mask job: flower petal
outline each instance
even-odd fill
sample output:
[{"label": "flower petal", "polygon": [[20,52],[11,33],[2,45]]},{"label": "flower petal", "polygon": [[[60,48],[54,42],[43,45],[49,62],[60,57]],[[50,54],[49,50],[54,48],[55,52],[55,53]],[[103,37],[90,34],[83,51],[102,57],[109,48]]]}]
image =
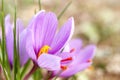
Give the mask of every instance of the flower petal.
[{"label": "flower petal", "polygon": [[45,17],[43,26],[45,29],[46,30],[44,34],[43,33],[44,37],[43,45],[49,45],[49,47],[51,43],[56,32],[56,30],[58,23],[57,18],[55,14],[51,12],[47,13]]},{"label": "flower petal", "polygon": [[38,13],[36,17],[35,15],[35,18],[33,22],[34,23],[30,25],[34,27],[33,31],[34,29],[33,33],[34,33],[35,49],[36,53],[38,53],[39,49],[43,46],[46,45],[50,45],[51,44],[51,40],[52,41],[56,31],[57,25],[58,24],[56,15],[53,13],[52,12],[46,13],[44,11],[40,12],[39,15]]},{"label": "flower petal", "polygon": [[[66,61],[62,61],[61,64],[62,65],[68,65],[69,64],[74,60],[75,56],[74,57],[71,53],[67,52],[63,52],[61,53],[54,54],[62,58],[62,60],[64,60]],[[66,60],[67,59],[69,59],[70,57],[70,60]]]},{"label": "flower petal", "polygon": [[60,69],[60,64],[61,58],[57,56],[48,54],[44,54],[44,53],[39,56],[41,57],[39,57],[37,62],[38,62],[39,67],[47,69],[51,71],[58,70]]},{"label": "flower petal", "polygon": [[68,77],[73,75],[80,71],[81,71],[89,67],[90,65],[90,63],[82,63],[84,64],[80,64],[68,67],[68,69],[67,69],[60,74],[59,76],[64,77]]},{"label": "flower petal", "polygon": [[89,45],[82,50],[80,52],[77,56],[76,54],[76,61],[79,61],[79,63],[83,62],[87,62],[86,61],[93,58],[95,52],[96,46],[94,45]]},{"label": "flower petal", "polygon": [[8,56],[8,58],[11,64],[13,64],[13,38],[14,40],[13,33],[13,29],[12,25],[10,21],[10,15],[7,15],[5,18],[5,29],[6,41],[6,45]]},{"label": "flower petal", "polygon": [[60,49],[64,47],[64,46],[67,42],[72,36],[74,29],[74,22],[73,18],[70,18],[64,25],[54,38],[51,45],[52,50],[48,51],[52,54],[53,54],[60,50]]},{"label": "flower petal", "polygon": [[[26,29],[23,31],[22,32],[20,35],[19,42],[19,52],[20,60],[20,64],[23,65],[26,63],[29,58],[27,51],[27,48],[29,48],[25,46],[27,46],[28,39],[26,38],[30,36],[29,35]],[[34,54],[34,53],[33,52],[33,54]]]},{"label": "flower petal", "polygon": [[28,33],[25,35],[28,35],[26,39],[26,44],[25,48],[29,56],[32,60],[36,61],[37,58],[34,50],[33,42],[32,31],[31,30],[27,28],[28,31],[25,31]]},{"label": "flower petal", "polygon": [[34,42],[33,46],[35,47],[35,53],[38,53],[39,49],[42,45],[43,38],[44,38],[43,34],[45,33],[44,30],[46,28],[43,27],[43,23],[45,15],[45,12],[44,11],[40,11],[39,14],[36,14],[35,19],[34,17],[29,26],[29,30],[30,28],[32,32],[32,37],[34,38],[31,38],[35,40],[33,40]]},{"label": "flower petal", "polygon": [[78,54],[79,53],[82,46],[82,40],[78,39],[74,39],[70,41],[69,44],[70,50],[73,49],[74,49],[73,53]]},{"label": "flower petal", "polygon": [[17,37],[18,37],[21,32],[23,31],[24,27],[23,22],[19,19],[17,19],[16,24],[16,29],[17,35],[16,33]]},{"label": "flower petal", "polygon": [[55,54],[63,59],[73,56],[71,54],[67,52],[62,52],[64,53],[56,53],[58,54]]}]

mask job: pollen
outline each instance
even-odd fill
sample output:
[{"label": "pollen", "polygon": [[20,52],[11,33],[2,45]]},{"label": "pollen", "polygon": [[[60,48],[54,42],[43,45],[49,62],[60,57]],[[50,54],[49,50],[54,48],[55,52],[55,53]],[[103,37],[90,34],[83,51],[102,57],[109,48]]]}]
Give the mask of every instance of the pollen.
[{"label": "pollen", "polygon": [[63,70],[65,70],[69,67],[65,66],[61,66],[62,71]]},{"label": "pollen", "polygon": [[51,49],[48,45],[44,45],[46,46],[43,46],[40,50],[38,54],[38,58],[42,53],[48,53],[48,50]]}]

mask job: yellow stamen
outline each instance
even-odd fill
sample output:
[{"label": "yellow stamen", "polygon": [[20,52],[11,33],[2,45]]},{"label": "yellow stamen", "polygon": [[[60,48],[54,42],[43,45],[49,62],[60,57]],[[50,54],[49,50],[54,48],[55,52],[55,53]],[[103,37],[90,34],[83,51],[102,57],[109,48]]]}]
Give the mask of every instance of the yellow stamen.
[{"label": "yellow stamen", "polygon": [[38,54],[38,58],[42,53],[48,53],[48,50],[51,49],[48,45],[44,45],[46,46],[43,46],[40,50]]}]

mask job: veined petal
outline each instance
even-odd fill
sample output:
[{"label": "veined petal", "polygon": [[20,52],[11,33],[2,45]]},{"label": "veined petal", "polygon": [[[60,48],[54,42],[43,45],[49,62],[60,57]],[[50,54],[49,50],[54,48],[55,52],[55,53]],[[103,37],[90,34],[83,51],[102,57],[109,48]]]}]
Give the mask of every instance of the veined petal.
[{"label": "veined petal", "polygon": [[49,47],[51,43],[56,32],[56,30],[58,23],[57,18],[55,14],[51,12],[50,12],[46,14],[44,21],[43,26],[45,28],[44,31],[45,29],[44,33],[45,31],[44,35],[43,33],[44,37],[43,45],[49,45]]},{"label": "veined petal", "polygon": [[75,54],[79,54],[80,50],[82,46],[82,40],[78,39],[74,39],[70,41],[69,44],[70,50],[74,49],[73,53]]},{"label": "veined petal", "polygon": [[16,24],[16,31],[17,35],[16,33],[17,37],[18,37],[21,32],[23,31],[24,27],[23,22],[19,19],[17,19]]},{"label": "veined petal", "polygon": [[[27,30],[25,28],[24,31],[22,31],[21,35],[20,33],[19,42],[19,52],[20,60],[20,64],[23,65],[26,63],[29,58],[28,51],[27,53],[27,48],[30,48],[25,46],[27,46],[27,42],[30,41],[26,38],[29,37],[29,34]],[[33,54],[34,54],[34,53],[33,52]],[[34,57],[34,56],[33,55],[33,57]]]},{"label": "veined petal", "polygon": [[38,12],[38,13],[34,15],[30,21],[29,25],[27,26],[31,29],[34,29],[34,22],[39,15],[40,17],[42,13],[45,13],[45,10],[42,10]]},{"label": "veined petal", "polygon": [[[40,11],[33,17],[28,26],[29,30],[30,28],[32,33],[31,35],[33,40],[32,39],[33,45],[33,47],[36,49],[34,49],[36,53],[39,51],[39,47],[43,46],[42,45],[42,42],[41,42],[43,38],[44,37],[40,35],[44,32],[41,31],[45,28],[42,27],[44,19],[45,13],[45,12],[46,11],[42,10]],[[41,28],[42,28],[42,29],[41,30]]]},{"label": "veined petal", "polygon": [[45,53],[41,54],[39,58],[38,59],[37,64],[38,62],[39,67],[44,68],[51,71],[58,70],[60,69],[60,64],[61,58],[57,56],[48,54],[43,54]]},{"label": "veined petal", "polygon": [[64,47],[64,45],[68,42],[66,41],[70,41],[69,40],[72,36],[74,29],[74,22],[73,18],[70,18],[64,25],[57,34],[54,38],[52,42],[51,47],[52,48],[49,52],[52,54],[53,52],[53,54],[60,50],[60,49]]},{"label": "veined petal", "polygon": [[87,47],[83,48],[80,52],[76,57],[76,61],[80,62],[78,63],[85,62],[90,59],[92,59],[95,53],[96,46],[94,45],[88,45]]},{"label": "veined petal", "polygon": [[[20,34],[24,29],[24,26],[21,20],[19,19],[17,19],[16,24],[16,39],[17,43],[17,48],[20,48],[18,46],[19,46]],[[23,34],[23,36],[24,36],[24,35]]]},{"label": "veined petal", "polygon": [[26,44],[25,48],[29,56],[32,60],[36,61],[37,58],[35,52],[33,44],[35,44],[33,42],[32,31],[31,30],[27,28],[28,32],[27,30],[27,35],[28,35],[26,39]]},{"label": "veined petal", "polygon": [[35,43],[35,50],[37,54],[39,50],[43,45],[50,45],[52,40],[53,40],[53,38],[55,34],[58,22],[57,23],[57,18],[55,14],[51,12],[47,13],[43,12],[45,11],[40,11],[39,14],[37,14],[32,22],[34,23],[30,25],[34,27],[33,32],[34,36],[33,34]]},{"label": "veined petal", "polygon": [[13,38],[14,40],[13,33],[13,29],[12,25],[10,21],[10,15],[7,15],[5,18],[5,31],[6,41],[6,45],[8,56],[8,58],[11,64],[13,64]]},{"label": "veined petal", "polygon": [[33,31],[33,35],[34,39],[33,37],[34,41],[35,53],[38,53],[39,49],[42,45],[44,43],[42,43],[44,38],[45,28],[43,26],[44,18],[46,13],[45,12],[41,12],[38,14],[37,15],[35,18],[32,26],[34,27]]},{"label": "veined petal", "polygon": [[60,53],[54,54],[62,58],[63,59],[65,59],[69,57],[74,57],[68,52],[64,52]]},{"label": "veined petal", "polygon": [[72,39],[72,41],[71,39],[67,45],[66,44],[63,50],[63,52],[68,52],[74,54],[72,55],[77,55],[79,53],[82,46],[82,40],[78,39]]},{"label": "veined petal", "polygon": [[64,52],[60,53],[54,54],[62,58],[61,63],[61,65],[65,65],[63,66],[68,65],[74,60],[75,56],[74,57],[71,53],[67,52]]},{"label": "veined petal", "polygon": [[[69,66],[68,69],[67,69],[60,74],[59,76],[64,77],[68,77],[73,75],[80,71],[81,71],[87,68],[92,64],[90,63],[81,63],[83,64],[72,65],[74,66]],[[56,73],[56,72],[55,71],[55,73]]]},{"label": "veined petal", "polygon": [[[64,77],[68,77],[73,75],[80,71],[84,70],[85,69],[91,65],[91,62],[87,62],[87,60],[92,59],[94,54],[95,48],[95,46],[94,45],[90,45],[86,47],[82,50],[82,51],[75,55],[73,56],[75,56],[73,60],[69,65],[68,63],[68,68],[59,75],[59,76]],[[58,74],[60,70],[58,71],[56,71],[55,70],[54,75]],[[64,65],[63,63],[62,65]]]}]

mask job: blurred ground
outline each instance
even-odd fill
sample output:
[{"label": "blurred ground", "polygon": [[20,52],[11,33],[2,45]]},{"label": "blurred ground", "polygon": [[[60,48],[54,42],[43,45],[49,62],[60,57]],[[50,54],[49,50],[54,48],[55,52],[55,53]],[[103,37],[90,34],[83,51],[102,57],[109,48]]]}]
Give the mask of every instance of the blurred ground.
[{"label": "blurred ground", "polygon": [[[69,17],[73,16],[75,20],[75,27],[74,37],[76,38],[80,38],[84,41],[84,45],[85,44],[93,43],[97,45],[97,48],[95,57],[93,63],[94,69],[85,71],[76,75],[77,77],[79,74],[78,80],[120,80],[120,0],[72,0],[72,3],[61,18],[60,21],[60,25],[62,25]],[[18,10],[18,17],[22,18],[26,25],[28,25],[27,24],[35,12],[39,10],[37,0],[18,0],[17,4]],[[62,10],[70,1],[71,0],[41,0],[42,2],[42,9],[44,9],[48,11],[52,11],[59,15]],[[6,0],[6,4],[10,3],[9,4],[8,6],[10,6],[8,9],[6,5],[6,8],[8,12],[10,11],[12,15],[14,9],[11,7],[13,3],[9,0]]]}]

